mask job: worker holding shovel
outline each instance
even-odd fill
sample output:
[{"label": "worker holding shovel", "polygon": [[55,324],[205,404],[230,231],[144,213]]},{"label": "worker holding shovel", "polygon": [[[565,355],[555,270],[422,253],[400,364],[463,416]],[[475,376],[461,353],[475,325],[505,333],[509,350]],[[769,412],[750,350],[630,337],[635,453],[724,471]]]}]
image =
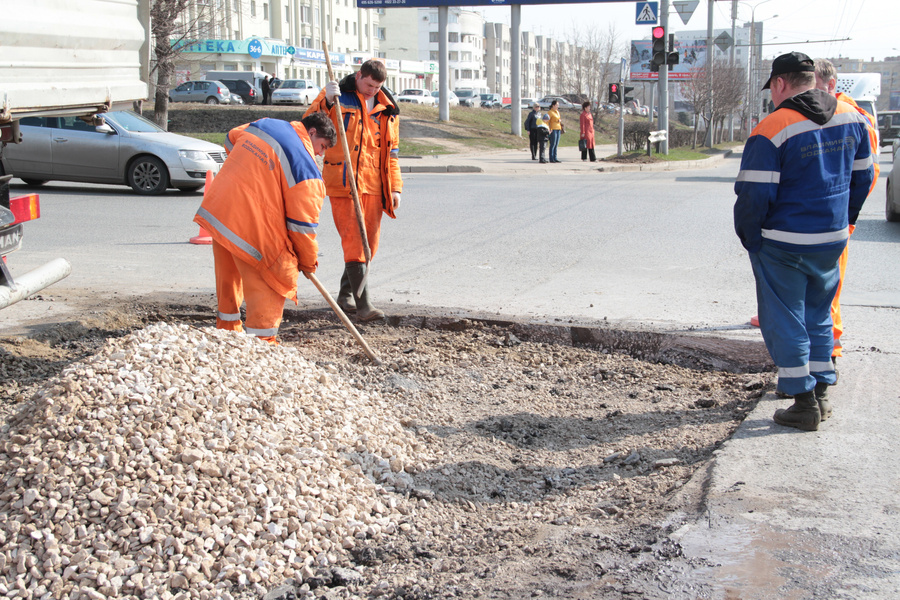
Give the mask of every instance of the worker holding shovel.
[{"label": "worker holding shovel", "polygon": [[[344,149],[336,145],[324,154],[323,176],[335,224],[341,238],[345,264],[337,303],[345,313],[356,313],[359,320],[366,322],[384,318],[384,313],[373,306],[369,298],[366,281],[368,263],[378,249],[382,212],[393,218],[400,202],[402,183],[398,158],[399,150],[399,111],[395,101],[382,86],[387,76],[384,64],[376,60],[368,60],[362,64],[358,72],[345,77],[339,82],[330,80],[311,104],[305,115],[321,111],[330,115],[337,130],[343,124],[346,132]],[[359,215],[354,205],[358,202]]]},{"label": "worker holding shovel", "polygon": [[[336,143],[336,132],[328,115],[312,112],[296,123],[266,118],[230,130],[226,141],[227,159],[204,193],[204,198],[194,220],[212,236],[218,309],[217,328],[245,332],[274,344],[282,318],[285,298],[297,301],[297,282],[300,271],[310,274],[316,270],[318,247],[315,234],[326,190],[314,155],[322,155]],[[240,309],[242,302],[246,302],[246,325],[242,326]]]}]

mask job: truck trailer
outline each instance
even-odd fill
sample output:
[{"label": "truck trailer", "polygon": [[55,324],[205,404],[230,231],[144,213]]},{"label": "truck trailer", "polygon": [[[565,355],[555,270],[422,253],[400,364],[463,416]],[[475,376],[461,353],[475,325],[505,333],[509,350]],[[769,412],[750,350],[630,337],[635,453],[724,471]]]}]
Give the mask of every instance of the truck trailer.
[{"label": "truck trailer", "polygon": [[[7,10],[0,21],[0,154],[6,145],[22,142],[19,120],[27,117],[74,116],[96,125],[102,124],[102,114],[108,111],[130,109],[134,102],[148,98],[150,43],[150,0],[31,0],[19,10]],[[0,309],[12,304],[66,277],[70,271],[68,261],[56,259],[30,272],[14,277],[6,261],[8,254],[20,248],[24,237],[23,223],[40,217],[40,202],[37,194],[20,197],[9,197],[9,180],[15,173],[4,173],[0,163]]]}]

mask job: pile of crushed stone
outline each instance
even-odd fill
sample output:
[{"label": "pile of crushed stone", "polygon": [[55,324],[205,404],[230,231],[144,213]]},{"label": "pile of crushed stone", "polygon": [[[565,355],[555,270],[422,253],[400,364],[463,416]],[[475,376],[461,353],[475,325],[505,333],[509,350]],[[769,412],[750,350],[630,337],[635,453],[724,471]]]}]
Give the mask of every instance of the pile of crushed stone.
[{"label": "pile of crushed stone", "polygon": [[408,496],[412,474],[424,470],[436,456],[424,443],[430,434],[405,428],[396,415],[397,406],[377,393],[365,393],[304,359],[294,348],[270,346],[246,335],[161,322],[111,342],[95,356],[70,366],[35,394],[0,432],[0,595],[39,599],[114,598],[235,598],[243,592],[263,593],[264,585],[290,578],[301,582],[322,568],[346,562],[347,553],[363,540],[377,540],[401,530],[409,531],[417,506]]}]

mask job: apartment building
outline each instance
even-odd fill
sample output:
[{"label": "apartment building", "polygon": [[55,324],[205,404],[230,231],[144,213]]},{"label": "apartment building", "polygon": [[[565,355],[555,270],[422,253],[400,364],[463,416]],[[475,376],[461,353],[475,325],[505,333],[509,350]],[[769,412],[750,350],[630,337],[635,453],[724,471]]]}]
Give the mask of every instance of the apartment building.
[{"label": "apartment building", "polygon": [[199,79],[208,71],[253,71],[274,74],[280,78],[309,78],[322,85],[328,80],[322,41],[326,41],[338,78],[353,71],[355,54],[376,55],[379,39],[385,33],[378,25],[378,9],[358,9],[355,0],[194,0],[180,18],[179,29],[185,36],[172,42],[181,50],[176,63],[178,80]]}]

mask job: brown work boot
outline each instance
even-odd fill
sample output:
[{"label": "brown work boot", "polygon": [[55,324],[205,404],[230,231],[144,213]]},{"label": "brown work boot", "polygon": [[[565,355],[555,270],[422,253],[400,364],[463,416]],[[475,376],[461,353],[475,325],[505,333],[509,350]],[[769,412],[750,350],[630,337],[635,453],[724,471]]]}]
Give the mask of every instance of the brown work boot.
[{"label": "brown work boot", "polygon": [[781,425],[797,428],[806,431],[817,431],[821,419],[821,415],[819,407],[814,391],[808,391],[794,396],[794,404],[789,408],[776,410],[773,418],[775,422]]},{"label": "brown work boot", "polygon": [[356,313],[356,306],[351,289],[351,286],[346,265],[341,278],[339,294],[336,301],[338,305],[345,314]]},{"label": "brown work boot", "polygon": [[820,413],[821,421],[827,420],[832,414],[832,408],[828,396],[828,391],[829,385],[826,383],[818,382],[815,387],[814,391],[815,397],[819,407]]},{"label": "brown work boot", "polygon": [[368,322],[384,318],[384,313],[372,305],[368,297],[367,285],[360,291],[360,285],[364,278],[366,271],[366,264],[357,262],[348,262],[345,266],[349,279],[353,296],[354,296],[357,316],[362,322]]}]

